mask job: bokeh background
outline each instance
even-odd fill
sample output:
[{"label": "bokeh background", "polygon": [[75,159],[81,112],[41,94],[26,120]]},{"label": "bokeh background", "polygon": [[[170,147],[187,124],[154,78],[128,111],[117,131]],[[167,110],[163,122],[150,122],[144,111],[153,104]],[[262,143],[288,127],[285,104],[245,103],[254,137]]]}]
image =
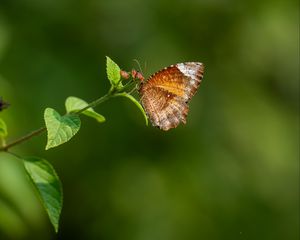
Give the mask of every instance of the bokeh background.
[{"label": "bokeh background", "polygon": [[104,94],[110,86],[105,76],[105,55],[111,56],[123,69],[137,68],[133,58],[140,61],[146,76],[168,65],[185,61],[202,61],[206,67],[203,83],[191,102],[187,125],[165,132],[144,125],[143,117],[135,106],[126,99],[113,99],[95,109],[106,117],[107,122],[101,125],[92,119],[84,118],[82,129],[76,137],[63,146],[45,152],[46,135],[41,136],[13,149],[18,154],[42,156],[55,166],[64,186],[64,203],[59,234],[55,234],[40,203],[27,179],[20,161],[4,153],[0,153],[0,239],[80,239],[135,240],[264,239],[299,239],[299,6],[298,0],[272,0],[143,0],[76,0],[0,0],[0,96],[11,103],[10,109],[1,112],[0,116],[7,122],[11,140],[43,125],[43,110],[50,106],[64,113],[64,100],[71,95],[91,101]]}]

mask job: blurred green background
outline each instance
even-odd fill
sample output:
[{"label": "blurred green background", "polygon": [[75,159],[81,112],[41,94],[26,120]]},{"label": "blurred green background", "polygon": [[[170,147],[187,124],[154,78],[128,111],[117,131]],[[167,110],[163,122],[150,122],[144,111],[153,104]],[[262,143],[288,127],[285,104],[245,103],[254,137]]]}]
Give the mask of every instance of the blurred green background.
[{"label": "blurred green background", "polygon": [[64,99],[72,95],[91,101],[104,94],[110,86],[105,76],[105,55],[111,56],[124,70],[135,67],[134,58],[147,65],[143,72],[147,76],[168,65],[185,61],[202,61],[206,67],[203,83],[191,102],[187,125],[165,132],[146,126],[139,110],[126,99],[113,99],[95,109],[106,117],[107,122],[102,125],[91,119],[84,118],[80,134],[63,146],[45,152],[46,135],[40,136],[14,149],[17,154],[42,156],[55,166],[64,186],[64,203],[59,234],[55,235],[44,211],[27,179],[20,161],[4,153],[0,153],[0,239],[81,239],[136,240],[264,239],[299,239],[299,91],[299,2],[291,0],[183,0],[105,0],[0,0],[0,96],[11,103],[11,107],[0,115],[7,122],[11,140],[43,125],[43,109],[50,106],[64,113]]}]

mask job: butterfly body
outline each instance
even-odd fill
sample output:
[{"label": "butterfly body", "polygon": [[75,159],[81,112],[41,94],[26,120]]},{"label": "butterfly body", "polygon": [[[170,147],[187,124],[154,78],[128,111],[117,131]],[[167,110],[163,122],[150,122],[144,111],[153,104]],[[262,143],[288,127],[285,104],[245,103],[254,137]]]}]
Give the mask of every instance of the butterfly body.
[{"label": "butterfly body", "polygon": [[204,67],[202,63],[196,62],[187,62],[185,63],[179,63],[175,65],[172,65],[159,71],[151,76],[147,81],[143,81],[140,86],[139,91],[141,102],[153,126],[157,126],[161,129],[166,131],[170,129],[178,126],[181,122],[186,123],[186,118],[189,110],[188,103],[197,90],[203,77]]}]

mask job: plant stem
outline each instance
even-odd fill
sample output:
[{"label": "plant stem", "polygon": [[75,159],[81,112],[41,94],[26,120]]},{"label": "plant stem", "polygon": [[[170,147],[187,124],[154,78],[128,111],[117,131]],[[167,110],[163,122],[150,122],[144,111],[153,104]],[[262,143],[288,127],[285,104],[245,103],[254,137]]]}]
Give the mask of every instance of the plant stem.
[{"label": "plant stem", "polygon": [[75,113],[75,114],[79,114],[78,115],[85,111],[86,110],[90,108],[92,108],[104,102],[110,98],[113,95],[110,90],[108,93],[96,100],[92,102],[85,107]]},{"label": "plant stem", "polygon": [[[2,151],[6,151],[7,153],[8,149],[9,149],[26,141],[27,141],[33,137],[39,135],[47,130],[46,127],[42,127],[27,134],[15,140],[8,144],[3,144],[3,146],[0,146],[0,152]],[[96,100],[90,103],[85,107],[75,113],[74,114],[78,115],[82,113],[86,110],[90,108],[94,107],[106,101],[110,98],[117,94],[115,89],[113,86],[109,91],[108,93]]]},{"label": "plant stem", "polygon": [[46,132],[46,127],[42,127],[42,128],[35,130],[28,134],[23,136],[8,144],[3,146],[3,147],[0,148],[0,151],[6,151],[10,148],[16,145],[21,144],[21,143],[26,141],[32,138],[33,137],[38,135],[44,132],[45,130]]}]

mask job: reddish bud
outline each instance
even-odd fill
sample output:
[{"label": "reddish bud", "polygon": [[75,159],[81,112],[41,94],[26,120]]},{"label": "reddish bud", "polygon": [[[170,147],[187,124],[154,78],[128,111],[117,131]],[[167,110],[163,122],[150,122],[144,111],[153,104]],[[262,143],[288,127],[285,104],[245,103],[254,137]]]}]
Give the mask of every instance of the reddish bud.
[{"label": "reddish bud", "polygon": [[141,81],[144,81],[144,77],[143,76],[140,72],[137,72],[136,77],[138,79]]},{"label": "reddish bud", "polygon": [[133,69],[132,70],[131,72],[132,78],[136,78],[137,76],[137,71]]},{"label": "reddish bud", "polygon": [[125,71],[121,70],[120,73],[121,77],[124,79],[128,79],[129,77],[129,73]]}]

